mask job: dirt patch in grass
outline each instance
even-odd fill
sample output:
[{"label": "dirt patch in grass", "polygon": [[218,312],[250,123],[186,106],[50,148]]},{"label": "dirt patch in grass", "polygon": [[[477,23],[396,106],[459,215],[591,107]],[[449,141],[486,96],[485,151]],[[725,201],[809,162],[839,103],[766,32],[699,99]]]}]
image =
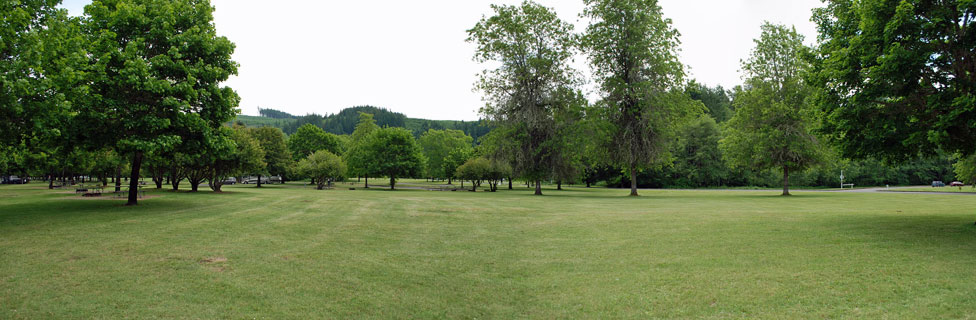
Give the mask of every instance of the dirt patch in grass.
[{"label": "dirt patch in grass", "polygon": [[229,260],[225,257],[215,256],[217,257],[211,257],[205,258],[200,260],[201,263],[223,263],[228,261]]},{"label": "dirt patch in grass", "polygon": [[209,270],[216,272],[222,272],[226,271],[229,267],[225,263],[229,260],[225,257],[219,256],[212,257],[208,257],[200,260],[200,263],[205,265]]}]

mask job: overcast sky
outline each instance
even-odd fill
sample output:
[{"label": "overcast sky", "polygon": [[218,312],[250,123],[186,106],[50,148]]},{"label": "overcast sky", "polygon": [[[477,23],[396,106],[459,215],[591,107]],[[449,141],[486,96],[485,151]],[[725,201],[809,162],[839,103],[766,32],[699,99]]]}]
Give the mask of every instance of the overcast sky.
[{"label": "overcast sky", "polygon": [[[483,66],[472,61],[474,46],[465,42],[466,31],[483,16],[491,13],[490,4],[518,4],[517,0],[432,0],[410,1],[391,0],[325,1],[301,0],[211,0],[216,9],[215,24],[219,33],[238,45],[233,58],[241,65],[238,75],[225,83],[236,90],[242,99],[240,106],[243,114],[257,115],[257,107],[273,108],[300,115],[308,113],[328,114],[356,105],[380,106],[416,118],[462,120],[476,120],[482,102],[480,94],[472,91],[472,86]],[[659,0],[665,14],[682,34],[682,62],[689,66],[690,77],[711,86],[718,85],[730,88],[741,83],[738,63],[747,56],[764,20],[794,26],[812,43],[816,36],[815,26],[810,21],[811,9],[822,5],[818,0]],[[577,17],[583,8],[582,0],[538,1],[556,10],[562,19],[575,23],[578,31],[582,31],[586,24]],[[73,15],[80,15],[90,0],[64,0],[64,5]],[[582,58],[577,64],[585,69]]]}]

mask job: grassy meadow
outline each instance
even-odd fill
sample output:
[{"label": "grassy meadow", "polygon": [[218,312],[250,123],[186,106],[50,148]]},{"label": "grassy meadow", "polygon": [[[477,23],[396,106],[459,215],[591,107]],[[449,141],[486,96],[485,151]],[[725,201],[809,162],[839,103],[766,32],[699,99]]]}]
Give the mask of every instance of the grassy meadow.
[{"label": "grassy meadow", "polygon": [[780,197],[777,191],[712,191],[644,190],[640,198],[629,198],[627,190],[571,188],[537,197],[524,187],[487,193],[339,188],[321,191],[295,184],[254,187],[250,185],[227,186],[223,194],[154,191],[136,207],[122,207],[123,200],[85,199],[63,190],[46,190],[40,183],[0,187],[0,319],[75,318],[595,318],[976,318],[976,213],[973,196],[881,193],[799,192],[794,197]]}]

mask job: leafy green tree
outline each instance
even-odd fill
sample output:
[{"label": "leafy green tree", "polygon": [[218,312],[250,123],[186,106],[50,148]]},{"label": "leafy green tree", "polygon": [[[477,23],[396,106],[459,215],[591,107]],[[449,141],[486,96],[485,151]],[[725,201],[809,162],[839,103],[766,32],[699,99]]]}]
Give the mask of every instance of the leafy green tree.
[{"label": "leafy green tree", "polygon": [[298,128],[295,133],[288,137],[287,145],[295,160],[300,160],[317,151],[324,150],[337,154],[341,154],[343,150],[340,140],[335,134],[328,133],[316,126],[311,124],[306,124]]},{"label": "leafy green tree", "polygon": [[910,160],[921,154],[931,154],[939,148],[951,153],[960,152],[965,158],[976,151],[976,72],[972,61],[976,60],[976,38],[973,31],[976,21],[976,2],[960,0],[936,1],[828,0],[825,7],[815,10],[813,20],[817,23],[820,34],[811,81],[817,88],[816,103],[824,113],[823,130],[844,156],[859,159],[873,156],[896,161]]},{"label": "leafy green tree", "polygon": [[[509,180],[513,173],[511,165],[502,159],[489,159],[489,167],[485,177],[485,179],[489,184],[490,192],[496,192],[498,188],[498,184],[504,179],[508,178]],[[511,189],[511,181],[510,185],[509,189]]]},{"label": "leafy green tree", "polygon": [[711,87],[692,81],[685,90],[691,99],[702,102],[707,109],[709,115],[718,123],[722,123],[730,119],[733,115],[732,106],[732,101],[727,91],[720,86],[715,87]]},{"label": "leafy green tree", "polygon": [[585,33],[582,43],[588,54],[594,77],[603,96],[598,105],[604,117],[609,124],[604,147],[607,162],[628,171],[631,178],[631,196],[637,196],[637,174],[639,170],[670,161],[668,143],[673,140],[676,129],[690,117],[700,111],[701,106],[687,98],[683,89],[684,65],[678,60],[679,32],[672,28],[670,19],[664,19],[661,8],[656,0],[584,0],[587,6],[582,15],[592,20]]},{"label": "leafy green tree", "polygon": [[771,168],[781,168],[783,173],[783,196],[789,196],[790,172],[800,171],[821,161],[823,152],[817,138],[811,131],[810,125],[814,122],[813,113],[807,99],[810,90],[803,80],[801,74],[808,66],[801,56],[806,49],[802,43],[803,38],[794,29],[768,23],[762,25],[762,33],[749,59],[743,62],[742,70],[747,74],[746,87],[736,94],[735,105],[736,113],[728,123],[728,135],[720,142],[725,156],[732,166],[764,170]]},{"label": "leafy green tree", "polygon": [[478,157],[479,158],[474,158],[467,161],[456,169],[455,175],[460,179],[471,181],[472,192],[476,192],[477,189],[481,184],[488,177],[490,169],[490,163],[486,158]]},{"label": "leafy green tree", "polygon": [[368,178],[373,170],[371,166],[372,162],[369,157],[368,140],[369,136],[374,132],[380,129],[373,119],[372,114],[364,113],[359,113],[359,122],[350,137],[349,147],[343,155],[344,159],[348,165],[348,174],[366,178],[365,187],[369,189]]},{"label": "leafy green tree", "polygon": [[467,146],[471,146],[473,142],[473,138],[465,134],[463,131],[450,129],[442,130],[436,130],[432,129],[423,133],[420,138],[419,142],[428,160],[427,165],[427,173],[430,177],[441,178],[448,178],[454,173],[444,171],[444,162],[450,152],[455,149]]},{"label": "leafy green tree", "polygon": [[389,177],[391,190],[395,189],[396,179],[403,177],[415,177],[422,174],[426,160],[419,145],[410,131],[403,128],[388,128],[377,129],[366,139],[367,143],[366,148],[370,164],[368,165],[369,173]]},{"label": "leafy green tree", "polygon": [[[278,175],[285,176],[288,168],[292,165],[292,158],[286,140],[287,138],[281,129],[270,127],[260,127],[250,129],[250,134],[258,143],[264,154],[264,161],[266,164],[266,172],[271,175]],[[260,187],[260,176],[259,174],[257,187]]]},{"label": "leafy green tree", "polygon": [[79,115],[86,123],[97,124],[91,139],[115,147],[120,153],[132,155],[130,190],[127,205],[137,205],[138,182],[145,154],[173,150],[182,140],[177,126],[185,122],[179,118],[194,117],[201,119],[212,129],[230,120],[236,112],[239,98],[233,90],[219,84],[237,72],[238,65],[231,58],[235,45],[226,38],[218,36],[213,23],[213,8],[208,0],[94,0],[85,10],[87,31],[93,36],[90,52],[94,67],[90,77],[93,99],[98,100],[80,108]]},{"label": "leafy green tree", "polygon": [[964,183],[971,185],[976,189],[976,155],[972,155],[964,158],[959,158],[953,165],[954,172],[957,179]]},{"label": "leafy green tree", "polygon": [[346,170],[346,165],[342,158],[326,150],[320,150],[310,155],[305,159],[302,160],[297,164],[298,170],[303,176],[311,177],[316,183],[318,190],[322,190],[326,185],[338,180],[344,178]]},{"label": "leafy green tree", "polygon": [[443,171],[453,173],[448,178],[448,184],[452,184],[452,178],[460,178],[456,174],[458,168],[472,158],[475,152],[473,148],[469,146],[462,146],[455,149],[448,153],[447,157],[443,158]]},{"label": "leafy green tree", "polygon": [[229,177],[238,174],[246,174],[266,170],[267,165],[265,152],[261,147],[261,142],[253,135],[254,131],[247,130],[243,127],[236,127],[232,129],[222,126],[213,140],[213,156],[208,173],[209,187],[216,192],[220,192],[224,181]]},{"label": "leafy green tree", "polygon": [[516,171],[523,177],[537,182],[535,194],[542,195],[540,180],[550,177],[552,166],[568,153],[558,149],[562,145],[557,142],[561,128],[567,125],[557,120],[568,108],[580,103],[582,96],[577,88],[581,82],[578,75],[570,66],[574,52],[575,40],[571,24],[561,21],[551,9],[527,0],[518,6],[493,5],[494,15],[480,20],[468,33],[468,40],[477,46],[475,60],[482,63],[493,62],[498,64],[497,68],[483,72],[476,86],[485,95],[486,105],[481,111],[492,124],[506,128],[503,132],[508,134],[505,138],[511,140],[514,145],[512,156]]},{"label": "leafy green tree", "polygon": [[8,161],[18,173],[25,176],[30,172],[53,177],[58,172],[63,176],[69,168],[69,155],[74,154],[77,149],[87,149],[80,145],[85,140],[75,138],[74,103],[82,103],[87,96],[87,83],[84,78],[88,63],[85,48],[87,44],[78,18],[69,18],[65,10],[55,8],[59,1],[35,0],[0,3],[0,118],[4,124],[0,128],[0,144],[11,147],[12,156]]},{"label": "leafy green tree", "polygon": [[679,138],[674,151],[675,159],[673,171],[678,178],[675,183],[683,186],[696,187],[723,186],[727,180],[730,173],[728,164],[723,160],[721,151],[719,147],[719,142],[722,138],[721,130],[712,116],[704,115],[686,126],[679,131]]}]

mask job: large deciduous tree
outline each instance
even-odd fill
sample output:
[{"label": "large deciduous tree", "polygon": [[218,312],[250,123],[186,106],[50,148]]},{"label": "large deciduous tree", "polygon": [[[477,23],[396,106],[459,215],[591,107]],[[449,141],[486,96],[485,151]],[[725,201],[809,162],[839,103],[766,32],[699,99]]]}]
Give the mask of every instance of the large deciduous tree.
[{"label": "large deciduous tree", "polygon": [[822,160],[823,151],[817,137],[810,131],[815,120],[808,98],[810,90],[802,77],[807,65],[801,56],[807,48],[802,44],[803,37],[791,28],[767,23],[762,26],[762,33],[749,59],[741,64],[746,76],[745,86],[736,94],[735,105],[736,113],[728,123],[728,134],[721,142],[725,158],[734,166],[758,169],[780,168],[783,173],[783,196],[789,196],[789,176],[791,172],[802,170]]},{"label": "large deciduous tree", "polygon": [[374,132],[380,129],[376,124],[372,114],[364,113],[359,113],[359,121],[350,137],[349,146],[343,156],[348,166],[348,174],[360,177],[365,177],[365,187],[369,189],[368,179],[372,171],[370,155],[368,147],[368,138]]},{"label": "large deciduous tree", "polygon": [[317,151],[322,150],[326,150],[334,154],[340,154],[343,150],[340,140],[335,134],[329,133],[314,125],[310,124],[306,124],[298,128],[295,133],[288,137],[287,145],[295,160],[300,160]]},{"label": "large deciduous tree", "polygon": [[220,192],[225,180],[229,177],[236,174],[245,174],[262,171],[266,169],[265,152],[261,147],[260,141],[253,136],[253,132],[242,127],[231,128],[223,127],[217,130],[215,136],[211,138],[212,152],[207,170],[207,177],[211,189],[216,192]]},{"label": "large deciduous tree", "polygon": [[419,145],[410,131],[403,128],[387,127],[375,131],[365,140],[369,142],[366,146],[370,163],[368,167],[370,173],[387,176],[390,180],[390,186],[391,190],[395,189],[396,180],[400,178],[421,176],[426,160]]},{"label": "large deciduous tree", "polygon": [[[284,176],[288,169],[292,164],[292,157],[289,151],[286,141],[286,137],[282,130],[274,127],[261,127],[250,129],[250,134],[259,144],[264,153],[264,161],[266,164],[266,172],[271,175],[279,175]],[[258,181],[258,186],[260,186],[260,175]]]},{"label": "large deciduous tree", "polygon": [[[52,176],[68,167],[67,159],[81,142],[76,136],[77,127],[73,121],[75,104],[83,102],[87,96],[88,88],[84,73],[88,70],[87,43],[79,18],[68,17],[65,9],[54,9],[59,1],[41,0],[24,0],[20,1],[6,1],[0,5],[0,123],[0,144],[12,149],[3,152],[11,152],[22,156],[10,158],[12,164],[20,174],[26,174],[28,170],[37,173]],[[96,146],[90,150],[100,149]]]},{"label": "large deciduous tree", "polygon": [[631,179],[631,196],[637,196],[637,172],[645,168],[665,162],[670,159],[668,143],[673,140],[676,130],[690,115],[701,112],[701,106],[687,98],[683,89],[684,66],[678,59],[679,33],[671,25],[671,21],[663,16],[662,11],[656,0],[585,0],[587,7],[582,14],[592,20],[583,37],[583,46],[588,54],[594,77],[603,96],[598,106],[609,125],[604,148],[609,163],[629,171]]},{"label": "large deciduous tree", "polygon": [[912,0],[896,1],[870,0],[827,0],[824,8],[816,9],[813,20],[817,23],[820,34],[812,81],[817,88],[816,103],[824,113],[823,130],[830,141],[837,145],[845,156],[855,158],[877,157],[898,161],[914,159],[920,152],[930,154],[938,149],[970,155],[976,150],[976,49],[976,2],[961,0],[931,1]]},{"label": "large deciduous tree", "polygon": [[536,182],[535,195],[542,195],[541,180],[551,176],[553,167],[560,162],[559,157],[568,155],[561,147],[559,135],[564,124],[559,121],[560,115],[572,106],[581,102],[581,96],[577,88],[580,81],[577,73],[570,67],[576,43],[571,24],[561,21],[551,9],[527,0],[519,6],[493,5],[494,15],[480,20],[468,33],[468,41],[478,46],[474,57],[476,61],[497,63],[498,67],[482,73],[475,87],[483,92],[487,105],[480,110],[489,121],[501,128],[508,134],[505,138],[513,142],[512,156],[516,171],[523,177]]},{"label": "large deciduous tree", "polygon": [[298,162],[297,167],[301,175],[312,178],[316,183],[316,190],[322,190],[328,184],[334,181],[341,179],[345,176],[346,169],[346,165],[342,158],[326,150],[320,150],[310,155],[306,158]]},{"label": "large deciduous tree", "polygon": [[439,130],[431,129],[421,135],[419,142],[428,160],[427,165],[427,175],[434,178],[450,178],[454,173],[444,171],[444,162],[450,152],[455,149],[472,145],[473,138],[462,131],[453,129]]},{"label": "large deciduous tree", "polygon": [[182,117],[198,117],[214,130],[232,118],[240,99],[233,90],[219,85],[237,72],[238,64],[230,59],[235,47],[227,38],[217,35],[213,22],[213,8],[208,0],[96,0],[85,8],[88,32],[94,37],[91,51],[94,67],[91,78],[93,95],[97,101],[81,108],[79,118],[101,130],[88,138],[113,146],[122,153],[132,155],[130,188],[127,205],[137,205],[137,194],[141,165],[146,154],[171,150],[183,141],[178,133]]}]

